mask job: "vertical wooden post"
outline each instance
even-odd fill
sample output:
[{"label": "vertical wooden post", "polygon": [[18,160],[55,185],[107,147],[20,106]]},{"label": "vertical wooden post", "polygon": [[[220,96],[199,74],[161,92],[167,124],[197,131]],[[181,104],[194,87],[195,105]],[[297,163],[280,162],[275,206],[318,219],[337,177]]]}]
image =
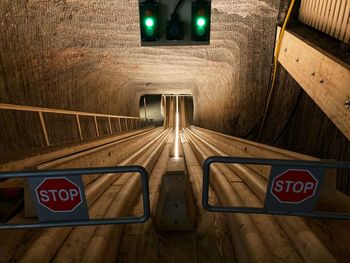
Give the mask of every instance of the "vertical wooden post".
[{"label": "vertical wooden post", "polygon": [[125,126],[125,130],[128,130],[128,122],[127,124],[128,119],[126,118],[124,118]]},{"label": "vertical wooden post", "polygon": [[46,145],[49,146],[50,146],[49,140],[47,132],[45,123],[42,112],[38,112],[40,120],[41,126],[45,140]]},{"label": "vertical wooden post", "polygon": [[144,114],[146,122],[147,122],[147,108],[146,99],[145,95],[143,99],[144,103],[144,112],[145,110]]},{"label": "vertical wooden post", "polygon": [[163,126],[164,128],[168,127],[168,118],[167,113],[168,115],[167,104],[167,98],[166,96],[162,96],[163,100],[163,106],[162,104],[164,117]]},{"label": "vertical wooden post", "polygon": [[98,127],[97,118],[98,117],[94,116],[95,128],[96,132],[96,136],[99,137],[99,131]]},{"label": "vertical wooden post", "polygon": [[79,133],[80,139],[81,140],[83,140],[82,132],[80,122],[79,115],[78,114],[74,115],[76,116],[76,120]]},{"label": "vertical wooden post", "polygon": [[112,129],[111,120],[109,116],[108,118],[109,130],[110,134],[112,134]]},{"label": "vertical wooden post", "polygon": [[122,132],[121,122],[120,118],[118,118],[119,130],[119,132]]}]

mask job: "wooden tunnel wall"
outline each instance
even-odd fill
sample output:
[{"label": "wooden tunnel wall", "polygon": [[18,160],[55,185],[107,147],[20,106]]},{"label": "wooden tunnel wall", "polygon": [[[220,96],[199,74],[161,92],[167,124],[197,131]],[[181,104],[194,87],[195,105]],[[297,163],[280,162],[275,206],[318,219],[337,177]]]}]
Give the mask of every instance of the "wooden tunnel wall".
[{"label": "wooden tunnel wall", "polygon": [[[333,123],[318,106],[303,90],[299,85],[286,71],[283,67],[279,65],[276,89],[273,95],[270,110],[267,116],[267,120],[263,130],[261,142],[282,148],[313,156],[322,159],[328,159],[342,161],[350,161],[350,142]],[[338,189],[341,189],[344,193],[350,194],[350,172],[343,172],[338,176],[337,183]],[[250,139],[256,140],[257,133],[250,135]]]}]

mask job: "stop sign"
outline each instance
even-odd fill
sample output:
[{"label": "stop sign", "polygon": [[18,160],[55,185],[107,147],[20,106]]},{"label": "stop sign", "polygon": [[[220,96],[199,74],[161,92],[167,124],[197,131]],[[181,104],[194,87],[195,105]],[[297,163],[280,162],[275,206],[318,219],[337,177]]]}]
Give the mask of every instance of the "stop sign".
[{"label": "stop sign", "polygon": [[298,170],[290,169],[278,175],[273,179],[270,190],[271,194],[281,203],[300,203],[314,196],[318,185],[318,181],[309,170]]},{"label": "stop sign", "polygon": [[35,189],[35,193],[39,204],[47,208],[53,212],[72,212],[81,204],[83,200],[80,187],[64,177],[59,178],[47,178],[42,181]]}]

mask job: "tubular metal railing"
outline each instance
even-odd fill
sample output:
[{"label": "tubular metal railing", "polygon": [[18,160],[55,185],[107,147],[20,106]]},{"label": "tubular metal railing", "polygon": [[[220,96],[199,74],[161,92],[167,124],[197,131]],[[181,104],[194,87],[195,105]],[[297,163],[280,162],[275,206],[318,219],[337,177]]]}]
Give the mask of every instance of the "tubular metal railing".
[{"label": "tubular metal railing", "polygon": [[350,169],[350,162],[320,161],[290,160],[269,159],[255,158],[230,157],[216,156],[211,156],[204,161],[203,168],[203,179],[202,202],[203,208],[211,212],[236,213],[261,214],[283,215],[288,216],[296,216],[309,217],[321,219],[350,220],[350,213],[344,213],[314,211],[307,209],[300,209],[303,204],[299,205],[299,209],[291,208],[287,206],[282,209],[280,208],[271,210],[270,206],[266,206],[266,200],[270,188],[272,187],[271,176],[269,182],[267,192],[265,198],[265,207],[248,207],[226,206],[213,206],[209,204],[210,167],[213,164],[232,164],[255,165],[266,165],[286,167],[286,168],[295,167],[308,169],[312,168],[325,169]]},{"label": "tubular metal railing", "polygon": [[[132,165],[130,166],[102,167],[90,168],[84,168],[64,169],[56,170],[34,171],[0,172],[0,180],[3,179],[24,178],[30,180],[34,178],[38,178],[42,181],[51,178],[61,178],[86,175],[91,174],[100,174],[102,177],[104,174],[113,173],[119,174],[126,173],[135,173],[140,175],[141,179],[141,184],[143,204],[143,215],[139,216],[126,216],[114,218],[103,218],[81,219],[75,220],[72,213],[71,218],[65,220],[49,221],[40,221],[40,217],[38,222],[24,223],[0,223],[0,230],[11,229],[18,229],[41,228],[56,227],[79,226],[99,225],[116,224],[130,224],[143,223],[149,219],[150,215],[149,183],[147,170],[143,167],[138,165]],[[61,186],[56,186],[58,190]],[[84,198],[85,200],[85,194],[83,192]]]}]

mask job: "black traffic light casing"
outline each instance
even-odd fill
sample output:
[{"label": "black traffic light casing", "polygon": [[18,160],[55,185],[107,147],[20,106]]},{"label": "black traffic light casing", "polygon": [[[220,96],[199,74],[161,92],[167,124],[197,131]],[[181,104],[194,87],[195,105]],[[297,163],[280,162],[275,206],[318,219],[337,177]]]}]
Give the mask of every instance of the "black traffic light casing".
[{"label": "black traffic light casing", "polygon": [[139,3],[140,21],[141,40],[147,42],[151,42],[158,41],[159,39],[159,31],[160,27],[159,22],[159,3],[156,2],[152,0],[146,0],[146,1]]},{"label": "black traffic light casing", "polygon": [[191,27],[192,41],[210,41],[210,35],[211,13],[211,1],[202,0],[198,0],[192,3],[191,23]]}]

